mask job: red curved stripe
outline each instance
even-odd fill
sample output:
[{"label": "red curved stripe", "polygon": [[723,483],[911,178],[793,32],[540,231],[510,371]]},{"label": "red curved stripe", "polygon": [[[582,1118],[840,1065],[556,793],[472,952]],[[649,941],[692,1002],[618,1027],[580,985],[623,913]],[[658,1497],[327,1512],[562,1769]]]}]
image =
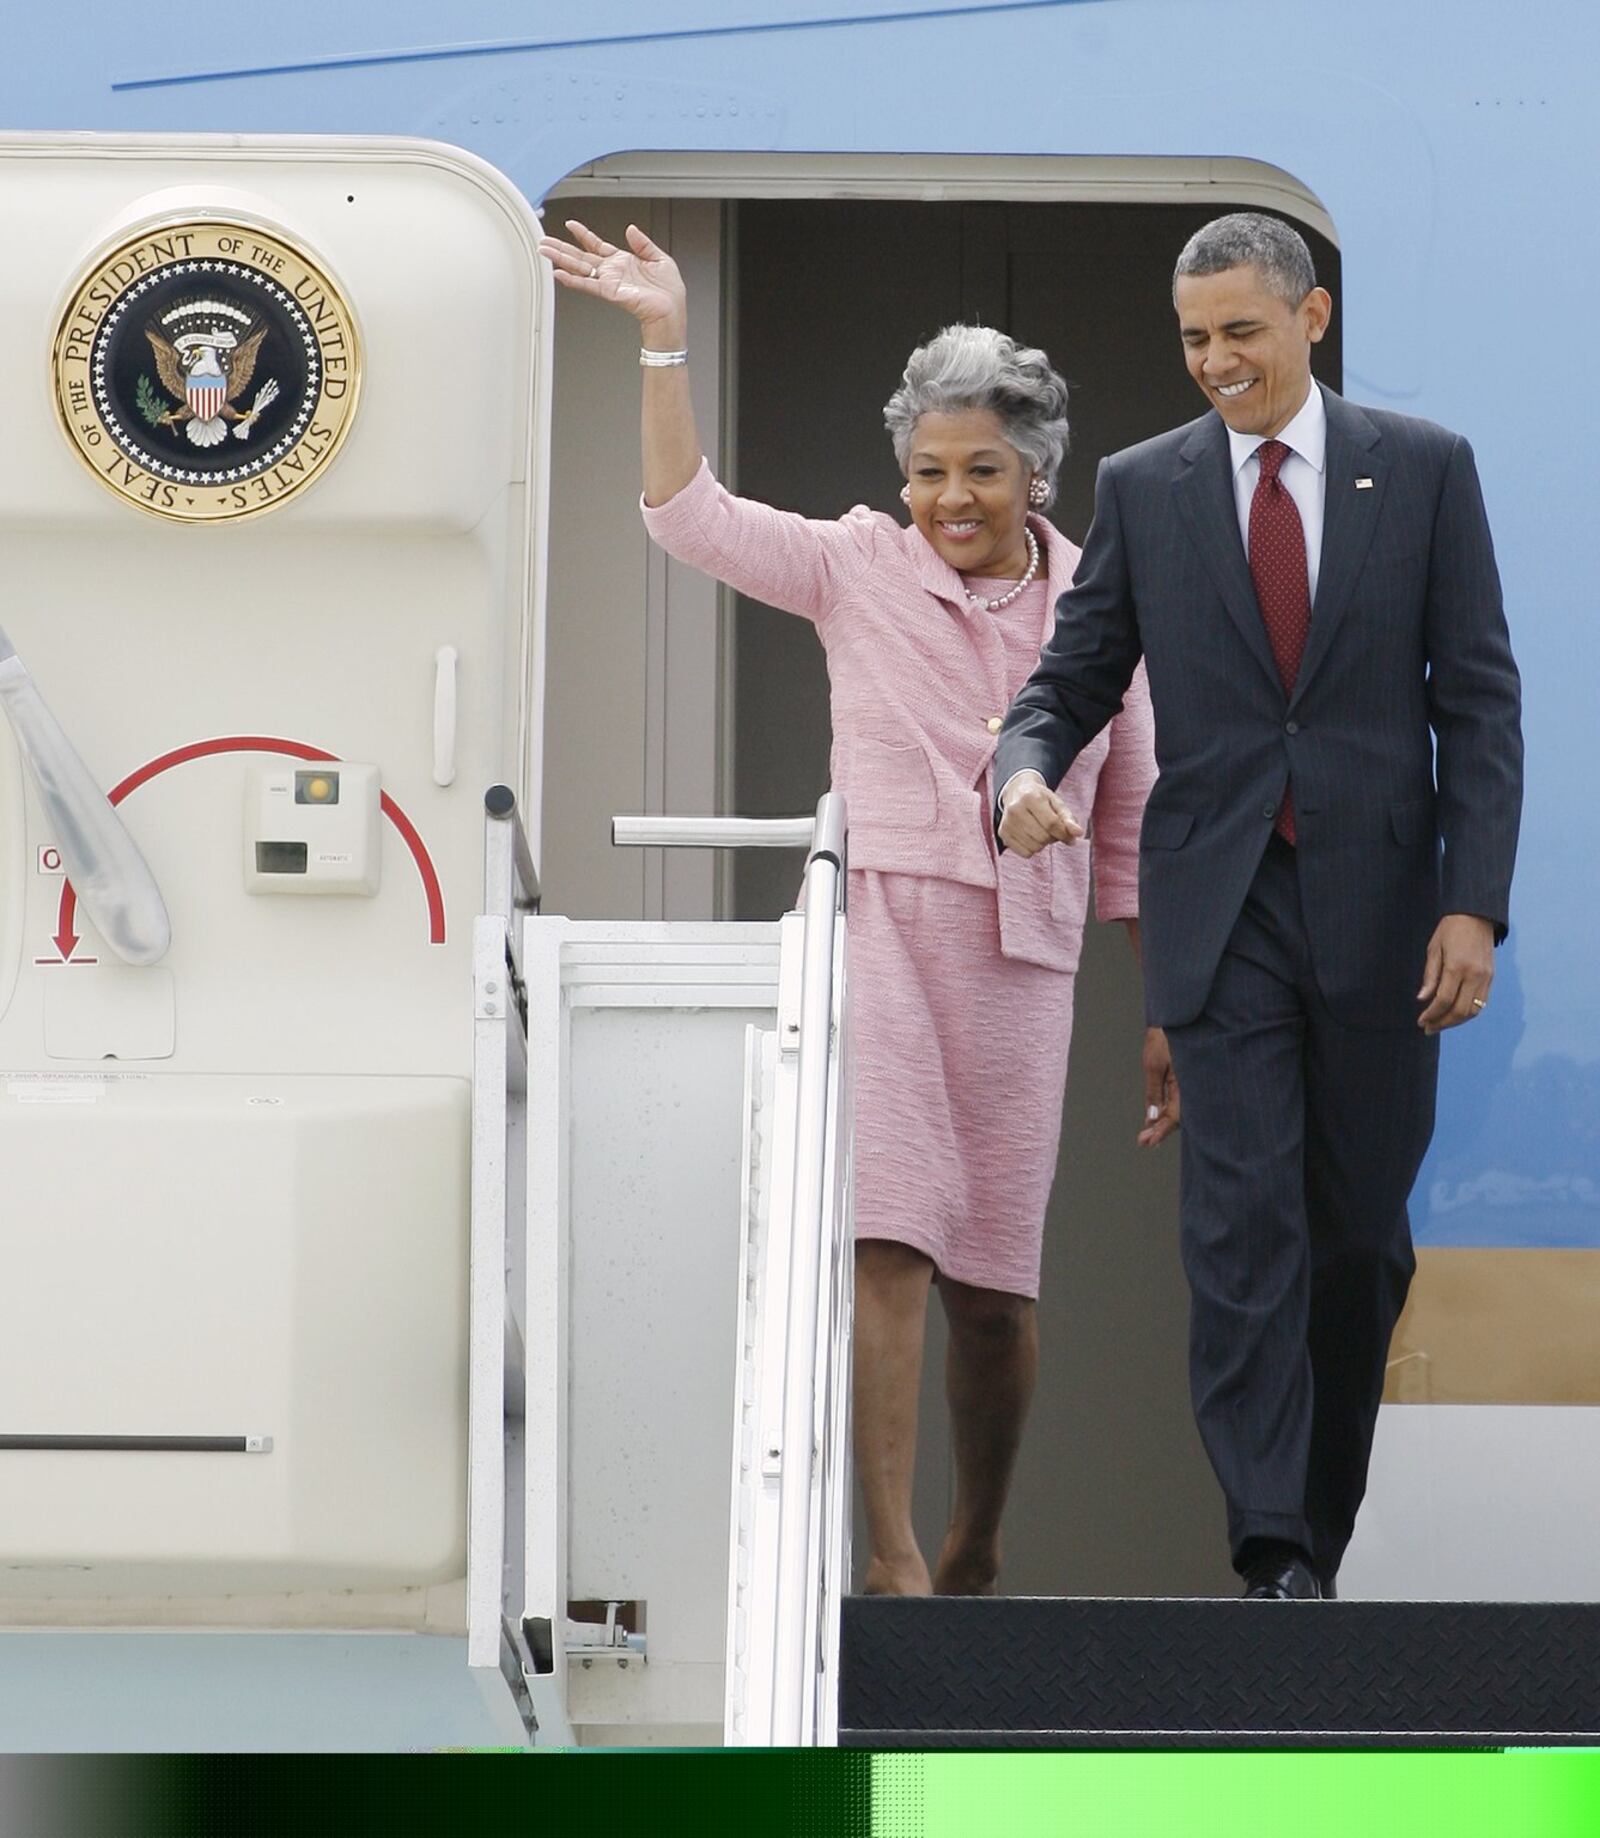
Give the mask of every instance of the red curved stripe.
[{"label": "red curved stripe", "polygon": [[151,779],[172,768],[205,757],[243,751],[266,752],[309,760],[334,761],[337,755],[304,744],[275,737],[251,736],[232,736],[194,743],[159,756],[129,774],[108,793],[108,801],[114,806]]},{"label": "red curved stripe", "polygon": [[443,943],[445,939],[445,916],[442,889],[425,845],[411,821],[386,791],[380,794],[381,808],[405,841],[415,860],[422,878],[428,905],[430,925],[430,943]]},{"label": "red curved stripe", "polygon": [[[278,737],[254,736],[229,736],[193,743],[156,757],[127,775],[106,795],[113,807],[160,773],[201,758],[237,752],[264,752],[312,761],[336,761],[339,756],[307,744]],[[381,809],[408,847],[422,880],[429,915],[430,943],[443,944],[446,938],[445,910],[441,884],[428,850],[414,824],[387,792],[380,794]],[[70,935],[76,911],[76,894],[70,882],[64,882],[58,913],[58,939]]]}]

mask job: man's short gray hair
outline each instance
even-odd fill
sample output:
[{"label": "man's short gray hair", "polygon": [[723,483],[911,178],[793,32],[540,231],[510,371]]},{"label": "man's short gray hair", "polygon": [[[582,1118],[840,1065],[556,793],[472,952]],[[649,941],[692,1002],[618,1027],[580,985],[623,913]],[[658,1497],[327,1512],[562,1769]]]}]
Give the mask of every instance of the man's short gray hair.
[{"label": "man's short gray hair", "polygon": [[1178,279],[1185,276],[1206,276],[1248,264],[1256,268],[1270,292],[1296,308],[1316,283],[1312,257],[1304,238],[1287,223],[1265,214],[1242,212],[1226,215],[1209,222],[1191,236],[1178,257],[1173,276],[1174,299]]},{"label": "man's short gray hair", "polygon": [[955,413],[975,408],[995,413],[1004,437],[1048,489],[1047,505],[1054,500],[1057,474],[1069,444],[1068,387],[1041,349],[1019,346],[1012,338],[991,327],[952,325],[910,354],[901,384],[884,408],[884,419],[902,472],[908,472],[916,423],[927,412]]}]

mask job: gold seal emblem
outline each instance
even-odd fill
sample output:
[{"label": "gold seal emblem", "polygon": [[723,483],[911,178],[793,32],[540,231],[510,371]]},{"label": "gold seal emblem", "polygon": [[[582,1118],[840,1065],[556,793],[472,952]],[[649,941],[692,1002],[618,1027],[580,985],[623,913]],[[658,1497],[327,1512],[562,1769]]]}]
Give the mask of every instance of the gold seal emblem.
[{"label": "gold seal emblem", "polygon": [[195,220],[152,227],[101,255],[73,292],[57,331],[51,359],[55,401],[63,431],[86,465],[110,490],[139,508],[179,522],[219,522],[258,514],[290,499],[326,470],[348,431],[359,395],[360,357],[353,315],[335,284],[313,260],[283,236],[242,222]]}]

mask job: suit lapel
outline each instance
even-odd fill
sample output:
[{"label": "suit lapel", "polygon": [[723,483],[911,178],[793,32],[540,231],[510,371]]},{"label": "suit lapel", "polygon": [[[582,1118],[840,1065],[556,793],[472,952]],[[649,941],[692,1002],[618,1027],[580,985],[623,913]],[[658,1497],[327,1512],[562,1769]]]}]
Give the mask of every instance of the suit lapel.
[{"label": "suit lapel", "polygon": [[[1324,526],[1318,583],[1306,645],[1290,705],[1298,701],[1328,652],[1371,543],[1385,495],[1387,468],[1380,453],[1378,431],[1360,410],[1325,389],[1327,428],[1324,476]],[[1357,478],[1371,482],[1357,488]]]},{"label": "suit lapel", "polygon": [[1180,466],[1174,480],[1174,494],[1180,513],[1230,616],[1275,688],[1281,692],[1281,682],[1263,622],[1240,535],[1227,432],[1219,416],[1212,414],[1200,421],[1180,451]]},{"label": "suit lapel", "polygon": [[901,540],[916,569],[920,584],[927,592],[944,601],[958,611],[966,612],[969,606],[963,581],[958,572],[938,555],[914,524],[902,526]]}]

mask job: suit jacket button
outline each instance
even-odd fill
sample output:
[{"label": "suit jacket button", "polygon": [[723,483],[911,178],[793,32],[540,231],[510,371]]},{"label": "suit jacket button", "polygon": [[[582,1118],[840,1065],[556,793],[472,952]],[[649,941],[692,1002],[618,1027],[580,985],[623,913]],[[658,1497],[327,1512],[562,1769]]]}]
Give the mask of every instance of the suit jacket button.
[{"label": "suit jacket button", "polygon": [[1288,735],[1293,736],[1297,735],[1300,730],[1299,723],[1292,719],[1285,722],[1284,730]]},{"label": "suit jacket button", "polygon": [[985,724],[989,733],[998,735],[1003,725],[1003,719],[1000,715],[988,717]]},{"label": "suit jacket button", "polygon": [[1269,803],[1262,806],[1262,814],[1264,818],[1271,820],[1275,818],[1277,807]]}]

